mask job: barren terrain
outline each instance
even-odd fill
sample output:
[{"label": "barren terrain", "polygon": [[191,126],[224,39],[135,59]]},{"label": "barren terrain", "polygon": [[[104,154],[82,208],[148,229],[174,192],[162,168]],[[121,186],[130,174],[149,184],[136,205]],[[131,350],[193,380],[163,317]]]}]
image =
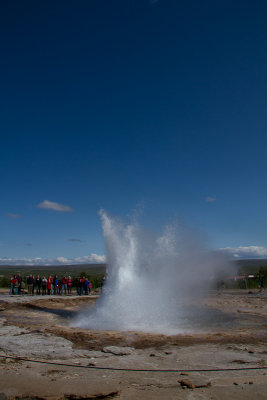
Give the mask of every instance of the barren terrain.
[{"label": "barren terrain", "polygon": [[252,399],[265,399],[267,391],[267,296],[266,292],[233,290],[234,291],[212,292],[201,306],[207,310],[211,316],[210,320],[204,321],[202,328],[192,332],[169,336],[136,332],[95,331],[72,328],[69,323],[81,307],[93,306],[97,296],[76,297],[46,296],[10,296],[4,291],[0,295],[0,400],[9,399],[109,399]]}]

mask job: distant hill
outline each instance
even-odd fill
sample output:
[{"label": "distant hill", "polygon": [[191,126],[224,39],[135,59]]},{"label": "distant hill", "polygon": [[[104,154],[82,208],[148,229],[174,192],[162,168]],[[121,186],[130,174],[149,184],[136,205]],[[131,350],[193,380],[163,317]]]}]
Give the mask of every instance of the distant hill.
[{"label": "distant hill", "polygon": [[3,273],[5,274],[20,273],[24,275],[32,274],[37,275],[55,274],[62,275],[67,275],[76,276],[83,272],[89,275],[101,275],[105,274],[106,270],[106,264],[76,264],[74,265],[47,265],[49,266],[41,265],[15,265],[17,266],[9,265],[0,265],[0,274]]},{"label": "distant hill", "polygon": [[[0,265],[0,273],[12,273],[21,272],[24,276],[31,273],[35,275],[37,274],[41,275],[52,274],[56,273],[62,275],[66,274],[76,276],[83,272],[84,272],[90,275],[102,275],[106,273],[106,264],[76,264],[72,265],[47,265],[49,266],[41,265],[19,265],[15,266],[9,265]],[[267,274],[267,259],[243,259],[241,260],[236,260],[234,261],[237,266],[238,274],[248,273],[258,273],[260,269]]]}]

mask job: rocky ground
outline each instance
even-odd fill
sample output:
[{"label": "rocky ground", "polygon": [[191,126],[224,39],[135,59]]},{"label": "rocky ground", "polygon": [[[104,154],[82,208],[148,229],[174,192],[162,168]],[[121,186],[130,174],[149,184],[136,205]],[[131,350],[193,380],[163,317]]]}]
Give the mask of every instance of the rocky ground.
[{"label": "rocky ground", "polygon": [[[218,315],[226,317],[223,323],[192,332],[169,336],[136,332],[126,332],[94,331],[72,328],[69,323],[80,308],[93,306],[97,296],[84,297],[10,296],[4,292],[0,293],[0,400],[65,399],[170,399],[266,399],[267,383],[267,292],[240,290],[210,294],[201,306],[209,312],[213,319]],[[202,371],[215,369],[223,371]]]}]

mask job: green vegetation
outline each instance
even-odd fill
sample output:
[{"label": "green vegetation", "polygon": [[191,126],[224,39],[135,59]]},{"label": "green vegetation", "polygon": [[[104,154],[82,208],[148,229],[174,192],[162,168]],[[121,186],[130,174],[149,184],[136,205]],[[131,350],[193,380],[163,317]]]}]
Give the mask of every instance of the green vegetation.
[{"label": "green vegetation", "polygon": [[245,282],[245,279],[235,279],[237,280],[232,279],[228,279],[224,281],[224,288],[229,289],[255,289],[259,287],[259,278],[260,277],[256,276],[253,278],[248,278]]},{"label": "green vegetation", "polygon": [[[24,282],[26,283],[26,277],[32,274],[36,277],[38,275],[47,277],[49,275],[53,276],[57,274],[59,278],[70,275],[73,279],[73,281],[80,276],[86,276],[92,283],[94,289],[100,287],[102,280],[106,273],[106,264],[83,264],[81,265],[45,266],[0,266],[0,287],[4,287],[6,288],[10,286],[10,277],[14,275],[20,273],[23,277]],[[254,275],[254,278],[248,278],[246,282],[245,279],[222,279],[225,288],[244,288],[251,289],[258,288],[259,284],[259,276],[263,276],[266,284],[267,284],[267,259],[258,259],[256,260],[240,260],[236,261],[237,269],[236,276],[241,277],[245,275]]]},{"label": "green vegetation", "polygon": [[74,265],[52,266],[0,266],[0,287],[4,288],[8,288],[10,285],[10,277],[14,275],[21,274],[25,283],[28,276],[33,273],[34,277],[38,275],[43,276],[50,276],[58,275],[60,280],[63,276],[71,276],[74,282],[79,276],[84,276],[88,278],[92,283],[93,289],[100,287],[102,280],[105,275],[106,271],[106,266],[103,264],[83,264],[81,265]]},{"label": "green vegetation", "polygon": [[[255,289],[259,287],[259,276],[264,277],[265,285],[267,281],[267,259],[247,259],[245,260],[238,260],[235,262],[237,267],[236,278],[238,279],[224,279],[224,287],[227,288],[251,289]],[[255,276],[248,278],[249,275]]]}]

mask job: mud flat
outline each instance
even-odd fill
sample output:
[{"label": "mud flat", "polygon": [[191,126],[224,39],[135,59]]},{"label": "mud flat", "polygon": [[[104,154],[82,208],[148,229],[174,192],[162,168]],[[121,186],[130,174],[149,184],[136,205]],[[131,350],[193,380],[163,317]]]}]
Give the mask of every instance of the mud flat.
[{"label": "mud flat", "polygon": [[[0,400],[9,399],[112,399],[252,399],[266,399],[267,388],[267,292],[237,291],[212,292],[201,305],[197,304],[189,306],[198,310],[199,318],[198,323],[192,330],[173,335],[156,334],[137,332],[97,331],[72,328],[69,323],[82,307],[93,307],[97,296],[84,297],[10,296],[6,293],[0,293]],[[200,314],[203,307],[209,313]]]}]

